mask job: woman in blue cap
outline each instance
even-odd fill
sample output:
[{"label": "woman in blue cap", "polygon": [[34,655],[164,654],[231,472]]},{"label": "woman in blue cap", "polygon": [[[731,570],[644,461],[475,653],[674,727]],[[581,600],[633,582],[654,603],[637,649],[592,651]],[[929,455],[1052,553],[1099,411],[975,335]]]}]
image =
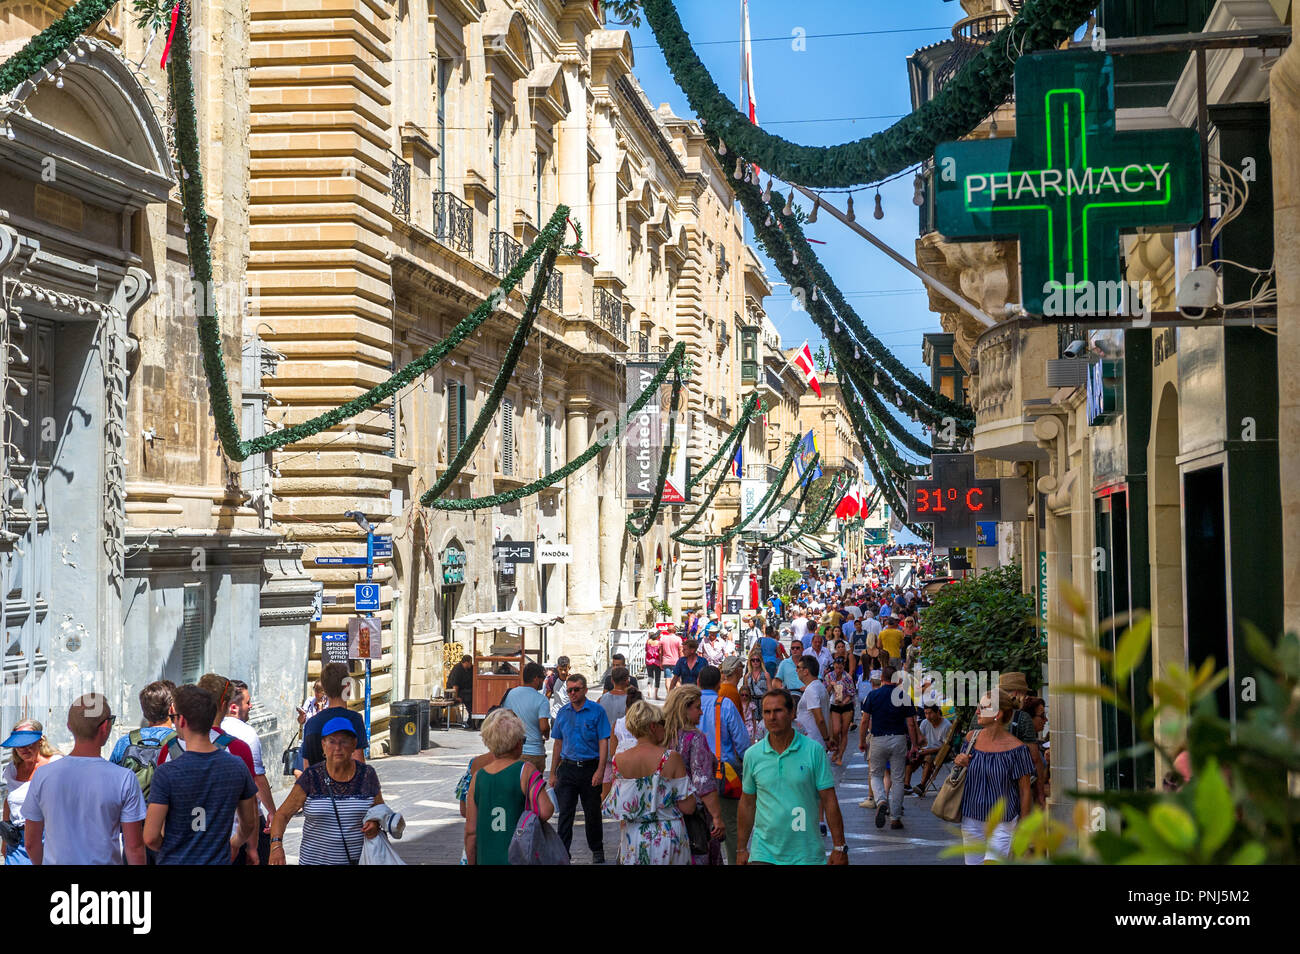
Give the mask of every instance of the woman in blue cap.
[{"label": "woman in blue cap", "polygon": [[270,865],[285,865],[283,837],[290,820],[300,809],[304,813],[304,823],[299,850],[299,864],[356,865],[360,860],[364,838],[375,837],[380,829],[377,821],[363,821],[370,808],[383,802],[378,775],[370,765],[355,761],[353,755],[358,743],[356,729],[347,717],[337,716],[326,722],[321,728],[321,742],[326,760],[310,766],[300,775],[272,821]]},{"label": "woman in blue cap", "polygon": [[7,792],[3,807],[3,824],[0,829],[3,834],[4,865],[31,864],[23,842],[24,824],[22,808],[32,777],[38,768],[61,757],[44,736],[42,723],[32,720],[27,720],[17,724],[11,734],[0,745],[11,750],[11,758],[3,767],[3,780]]}]

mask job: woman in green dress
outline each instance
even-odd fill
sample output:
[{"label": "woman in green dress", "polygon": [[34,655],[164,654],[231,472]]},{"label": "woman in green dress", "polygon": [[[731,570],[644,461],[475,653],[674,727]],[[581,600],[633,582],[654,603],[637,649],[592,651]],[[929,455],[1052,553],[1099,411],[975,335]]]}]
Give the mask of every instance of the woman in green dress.
[{"label": "woman in green dress", "polygon": [[526,809],[534,811],[544,822],[553,815],[553,805],[543,785],[534,785],[534,779],[540,780],[540,774],[534,766],[522,759],[525,730],[522,722],[514,712],[504,708],[493,711],[484,721],[480,735],[493,756],[475,772],[466,800],[465,849],[467,864],[507,865],[510,845],[520,817]]}]

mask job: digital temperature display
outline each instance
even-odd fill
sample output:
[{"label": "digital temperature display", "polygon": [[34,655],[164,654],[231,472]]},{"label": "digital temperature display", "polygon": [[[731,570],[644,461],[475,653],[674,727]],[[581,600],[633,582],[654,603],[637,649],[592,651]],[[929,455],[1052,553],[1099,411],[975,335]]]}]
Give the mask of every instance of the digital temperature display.
[{"label": "digital temperature display", "polygon": [[975,478],[974,455],[935,454],[932,459],[932,477],[927,480],[908,481],[909,518],[912,523],[929,523],[934,526],[934,546],[963,547],[977,545],[977,521],[997,521],[1001,515],[1001,481],[997,479],[979,480]]}]

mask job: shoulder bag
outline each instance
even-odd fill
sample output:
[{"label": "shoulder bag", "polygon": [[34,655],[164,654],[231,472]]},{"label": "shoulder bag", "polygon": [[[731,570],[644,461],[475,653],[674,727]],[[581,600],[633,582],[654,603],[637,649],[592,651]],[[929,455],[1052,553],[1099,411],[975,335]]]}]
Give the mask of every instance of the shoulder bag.
[{"label": "shoulder bag", "polygon": [[[354,866],[359,864],[359,858],[354,860],[351,855],[333,791],[332,786],[332,782],[327,771],[322,770],[327,790],[330,797],[339,831],[343,841],[344,852],[349,864]],[[362,766],[357,766],[355,771],[359,772],[364,770]]]},{"label": "shoulder bag", "polygon": [[[961,805],[966,779],[966,766],[959,767],[955,766],[937,792],[931,809],[933,814],[942,820],[953,823],[960,823],[962,819]],[[972,748],[980,730],[976,729],[960,752],[969,753]]]},{"label": "shoulder bag", "polygon": [[[701,796],[697,794],[696,807],[694,812],[683,817],[684,825],[690,846],[691,855],[706,856],[710,854],[710,846],[712,838],[713,819]],[[688,751],[696,733],[693,729],[686,734],[682,749]],[[687,762],[689,775],[689,755],[683,751],[683,756]],[[699,740],[703,743],[702,734]]]}]

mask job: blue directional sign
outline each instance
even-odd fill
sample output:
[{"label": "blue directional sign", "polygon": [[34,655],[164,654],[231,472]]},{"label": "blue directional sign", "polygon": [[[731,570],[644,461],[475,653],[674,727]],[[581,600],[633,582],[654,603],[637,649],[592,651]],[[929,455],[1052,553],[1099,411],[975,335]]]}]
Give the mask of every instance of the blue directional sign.
[{"label": "blue directional sign", "polygon": [[365,566],[368,560],[364,557],[317,557],[314,562],[318,565],[348,565]]},{"label": "blue directional sign", "polygon": [[380,583],[368,582],[355,584],[355,608],[357,612],[378,612],[380,608]]},{"label": "blue directional sign", "polygon": [[373,554],[376,559],[387,558],[391,558],[393,553],[392,535],[375,535],[373,539]]}]

